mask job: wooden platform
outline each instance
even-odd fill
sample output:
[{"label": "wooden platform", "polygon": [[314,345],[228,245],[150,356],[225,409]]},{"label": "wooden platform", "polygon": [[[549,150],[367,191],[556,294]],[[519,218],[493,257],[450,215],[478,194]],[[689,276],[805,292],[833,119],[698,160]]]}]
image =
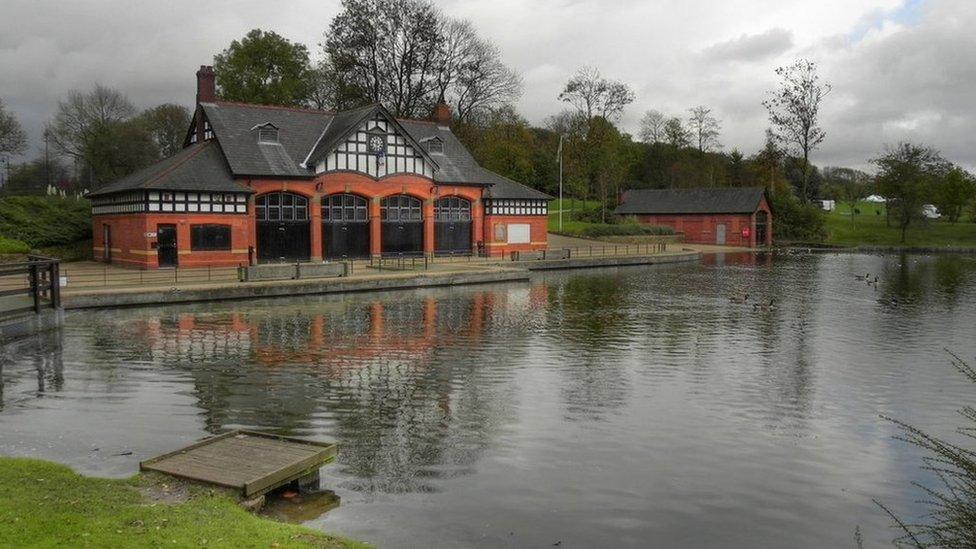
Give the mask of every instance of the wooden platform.
[{"label": "wooden platform", "polygon": [[155,471],[190,480],[202,482],[239,490],[244,498],[252,498],[294,481],[313,475],[317,481],[318,468],[333,460],[337,451],[337,445],[243,430],[237,430],[206,439],[176,451],[141,462],[140,469]]}]

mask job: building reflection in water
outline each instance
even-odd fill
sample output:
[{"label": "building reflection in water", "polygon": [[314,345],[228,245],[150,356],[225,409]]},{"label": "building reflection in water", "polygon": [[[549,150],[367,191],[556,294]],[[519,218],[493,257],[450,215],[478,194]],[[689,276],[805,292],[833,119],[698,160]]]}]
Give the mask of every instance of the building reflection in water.
[{"label": "building reflection in water", "polygon": [[338,467],[345,477],[344,487],[364,491],[407,492],[435,490],[433,479],[468,473],[497,431],[513,416],[514,370],[520,366],[518,350],[507,349],[502,358],[483,342],[483,331],[491,323],[493,332],[521,333],[546,306],[546,287],[527,291],[414,293],[373,299],[331,299],[279,302],[272,308],[258,303],[221,310],[164,314],[140,320],[122,333],[105,330],[128,341],[136,335],[152,363],[187,376],[208,432],[217,433],[240,427],[264,429],[287,434],[335,439],[342,445]]}]

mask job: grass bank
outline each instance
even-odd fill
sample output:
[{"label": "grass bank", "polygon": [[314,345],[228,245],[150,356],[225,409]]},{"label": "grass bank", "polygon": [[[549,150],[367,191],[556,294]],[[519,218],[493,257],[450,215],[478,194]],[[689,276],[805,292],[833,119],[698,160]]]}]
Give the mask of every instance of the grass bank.
[{"label": "grass bank", "polygon": [[[644,225],[634,222],[600,223],[601,213],[600,201],[566,200],[561,201],[557,200],[551,201],[549,209],[548,230],[552,233],[576,237],[598,239],[610,237],[636,236],[641,237],[656,235],[670,235],[674,233],[670,228]],[[607,220],[619,221],[607,211]],[[562,208],[562,224],[559,220],[559,212]]]},{"label": "grass bank", "polygon": [[914,222],[908,227],[905,242],[901,243],[901,230],[894,225],[886,226],[883,204],[863,202],[856,205],[861,214],[856,215],[852,224],[849,206],[838,204],[836,209],[826,216],[826,226],[828,233],[828,243],[843,246],[862,246],[927,247],[936,248],[947,247],[976,248],[976,224],[965,218],[956,223],[950,223],[942,219],[928,220],[924,222]]},{"label": "grass bank", "polygon": [[64,466],[38,460],[0,457],[0,546],[129,547],[189,546],[246,547],[314,547],[325,548],[368,547],[360,543],[326,535],[303,527],[281,523],[255,516],[243,509],[224,492],[191,485],[189,495],[175,503],[149,494],[163,494],[173,480],[159,475],[138,475],[129,479],[103,479],[80,476]]}]

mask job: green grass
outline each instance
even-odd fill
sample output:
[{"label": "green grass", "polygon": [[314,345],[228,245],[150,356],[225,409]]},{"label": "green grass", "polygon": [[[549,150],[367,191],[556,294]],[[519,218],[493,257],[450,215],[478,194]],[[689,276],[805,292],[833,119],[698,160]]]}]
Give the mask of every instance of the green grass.
[{"label": "green grass", "polygon": [[976,224],[965,218],[954,224],[943,219],[914,222],[909,226],[906,235],[906,242],[902,243],[900,229],[894,225],[887,227],[885,223],[884,205],[862,202],[857,207],[860,211],[852,225],[849,206],[838,204],[836,209],[827,215],[826,222],[829,243],[844,246],[859,246],[954,247],[976,248]]},{"label": "green grass", "polygon": [[139,489],[171,480],[157,475],[143,475],[121,480],[82,477],[64,466],[38,460],[0,457],[0,546],[5,547],[192,547],[210,546],[225,547],[366,547],[359,543],[330,536],[299,526],[280,523],[250,514],[223,492],[216,492],[201,487],[195,488],[189,500],[182,503],[150,503],[144,499]]},{"label": "green grass", "polygon": [[30,252],[30,246],[23,242],[13,239],[0,236],[0,254],[25,254]]}]

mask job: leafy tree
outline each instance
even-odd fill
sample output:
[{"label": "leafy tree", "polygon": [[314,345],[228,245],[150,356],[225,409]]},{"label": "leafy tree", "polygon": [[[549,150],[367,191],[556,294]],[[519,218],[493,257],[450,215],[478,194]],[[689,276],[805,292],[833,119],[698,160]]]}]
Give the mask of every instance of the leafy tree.
[{"label": "leafy tree", "polygon": [[780,148],[772,130],[767,129],[765,133],[766,138],[764,148],[753,156],[751,161],[759,180],[763,181],[767,191],[771,193],[788,191],[788,185],[783,172],[783,165],[784,153]]},{"label": "leafy tree", "polygon": [[160,153],[152,136],[138,118],[101,126],[95,134],[87,158],[88,165],[94,174],[96,183],[105,183],[122,177],[151,164],[160,158]]},{"label": "leafy tree", "polygon": [[704,158],[706,152],[721,147],[718,138],[721,128],[721,124],[718,119],[711,115],[711,110],[702,105],[689,109],[690,115],[688,122],[688,129],[692,139],[697,145],[700,157]]},{"label": "leafy tree", "polygon": [[665,122],[664,129],[664,141],[676,149],[683,148],[690,145],[690,134],[685,128],[680,119],[676,117],[672,117]]},{"label": "leafy tree", "polygon": [[537,182],[533,152],[538,147],[535,134],[531,131],[527,122],[509,106],[492,112],[486,117],[472,145],[472,152],[482,166],[490,170],[520,182]]},{"label": "leafy tree", "polygon": [[431,3],[417,0],[343,0],[341,12],[333,19],[323,46],[329,61],[343,82],[341,102],[359,103],[378,102],[383,104],[397,116],[406,117],[426,116],[436,99],[443,38],[439,15]]},{"label": "leafy tree", "polygon": [[650,144],[662,142],[665,138],[664,131],[664,127],[667,119],[661,112],[652,109],[645,112],[640,123],[640,127],[639,136],[642,142]]},{"label": "leafy tree", "polygon": [[71,170],[56,158],[46,161],[43,157],[10,168],[10,178],[2,189],[5,195],[45,195],[50,184],[73,193],[82,190],[76,188],[71,178]]},{"label": "leafy tree", "polygon": [[729,154],[728,159],[728,181],[730,185],[736,187],[745,185],[745,162],[743,154],[737,149],[733,149]]},{"label": "leafy tree", "polygon": [[781,79],[779,88],[773,92],[771,98],[763,102],[769,113],[769,119],[775,130],[775,134],[782,143],[793,149],[795,153],[802,157],[802,178],[800,188],[800,200],[806,203],[812,195],[808,192],[810,173],[809,155],[812,151],[821,144],[826,136],[825,132],[818,124],[819,109],[823,100],[831,90],[830,83],[821,83],[815,63],[801,59],[788,66],[777,68],[775,72]]},{"label": "leafy tree", "polygon": [[938,183],[934,198],[934,202],[938,209],[952,223],[956,223],[961,216],[965,207],[976,198],[976,184],[972,175],[958,167],[954,167],[945,174]]},{"label": "leafy tree", "polygon": [[861,171],[849,168],[828,167],[823,169],[823,178],[830,197],[848,206],[850,212],[852,226],[855,225],[856,205],[870,195],[873,189],[871,178],[868,174]]},{"label": "leafy tree", "polygon": [[145,126],[162,157],[168,157],[174,155],[182,149],[188,127],[190,123],[191,113],[185,106],[173,104],[162,104],[145,111],[140,115],[139,121]]},{"label": "leafy tree", "polygon": [[878,169],[876,179],[879,192],[887,198],[887,209],[901,231],[901,242],[904,243],[907,229],[911,222],[922,217],[922,207],[928,200],[938,180],[946,175],[949,170],[948,164],[934,148],[907,143],[901,143],[895,147],[890,148],[883,154],[872,160]]},{"label": "leafy tree", "polygon": [[590,67],[584,66],[568,81],[563,90],[559,95],[559,100],[569,103],[588,120],[598,117],[608,121],[616,121],[622,113],[624,108],[636,98],[633,91],[625,84],[602,77],[597,69]]},{"label": "leafy tree", "polygon": [[27,144],[26,135],[17,119],[10,113],[6,109],[1,99],[0,102],[0,155],[14,155],[19,154],[25,150]]},{"label": "leafy tree", "polygon": [[307,48],[303,44],[293,43],[274,32],[253,29],[241,40],[235,40],[214,58],[214,68],[218,95],[225,100],[264,104],[294,106],[305,104],[310,94],[310,64]]}]

